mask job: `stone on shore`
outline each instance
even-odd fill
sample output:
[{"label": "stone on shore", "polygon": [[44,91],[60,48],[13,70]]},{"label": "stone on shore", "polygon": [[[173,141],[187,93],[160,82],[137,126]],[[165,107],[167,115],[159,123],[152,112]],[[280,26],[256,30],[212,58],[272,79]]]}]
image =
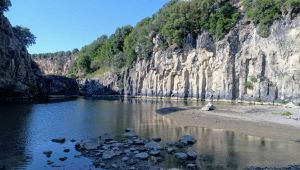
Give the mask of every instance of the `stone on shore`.
[{"label": "stone on shore", "polygon": [[210,111],[215,110],[215,106],[213,106],[213,105],[210,101],[208,104],[201,108],[203,109],[200,110],[205,111]]}]

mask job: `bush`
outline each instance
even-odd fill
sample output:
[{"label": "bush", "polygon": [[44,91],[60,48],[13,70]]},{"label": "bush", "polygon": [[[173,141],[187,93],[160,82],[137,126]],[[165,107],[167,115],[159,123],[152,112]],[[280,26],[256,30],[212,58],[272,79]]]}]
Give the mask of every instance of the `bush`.
[{"label": "bush", "polygon": [[11,1],[9,0],[0,0],[0,13],[4,13],[3,12],[8,10],[11,5]]},{"label": "bush", "polygon": [[247,89],[251,89],[252,91],[254,87],[252,82],[248,81],[246,82],[245,83],[245,88]]},{"label": "bush", "polygon": [[250,81],[254,83],[256,83],[258,80],[256,76],[250,76]]},{"label": "bush", "polygon": [[15,26],[17,27],[13,27],[13,30],[15,35],[23,45],[27,47],[36,43],[35,42],[36,37],[32,34],[28,28],[20,26]]},{"label": "bush", "polygon": [[267,37],[269,34],[269,28],[272,23],[281,16],[282,12],[286,10],[286,8],[299,8],[300,6],[300,0],[243,0],[243,4],[245,8],[245,12],[248,17],[254,22],[254,24],[258,26],[258,34],[262,36],[263,37]]},{"label": "bush", "polygon": [[214,38],[218,40],[222,38],[236,23],[239,17],[239,13],[238,13],[236,8],[231,5],[230,3],[227,3],[223,6],[213,14],[210,16],[209,21],[209,29],[210,33],[214,36]]}]

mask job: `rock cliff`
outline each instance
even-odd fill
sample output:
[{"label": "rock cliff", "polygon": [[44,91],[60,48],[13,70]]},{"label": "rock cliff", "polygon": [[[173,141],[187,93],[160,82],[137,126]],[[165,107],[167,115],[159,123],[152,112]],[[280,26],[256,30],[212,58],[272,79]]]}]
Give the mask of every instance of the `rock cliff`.
[{"label": "rock cliff", "polygon": [[[270,30],[270,34],[268,38],[263,38],[257,34],[257,29],[253,24],[245,20],[240,20],[234,28],[227,34],[223,40],[215,42],[208,32],[204,32],[196,38],[189,36],[185,39],[184,48],[180,49],[169,48],[166,50],[161,50],[155,45],[151,59],[145,60],[138,60],[132,68],[128,68],[116,73],[108,73],[103,77],[81,82],[82,86],[90,88],[83,88],[84,92],[89,91],[94,88],[104,87],[115,93],[127,95],[138,96],[173,97],[183,98],[210,99],[245,100],[250,101],[261,101],[292,100],[300,97],[300,16],[294,16],[287,14],[283,19],[275,21]],[[156,36],[152,42],[159,45],[160,37]],[[98,92],[107,93],[107,90],[103,89]]]},{"label": "rock cliff", "polygon": [[[13,100],[17,98],[37,98],[46,97],[52,94],[78,94],[78,87],[77,83],[70,79],[59,77],[47,77],[43,76],[37,64],[33,61],[28,53],[25,45],[21,43],[9,21],[1,12],[0,15],[0,60],[0,101],[7,100]],[[75,90],[69,91],[70,93],[65,92],[71,89],[69,88],[74,86]],[[51,83],[49,86],[49,81]],[[68,86],[71,84],[73,86]]]},{"label": "rock cliff", "polygon": [[36,96],[41,94],[39,87],[40,82],[37,80],[41,79],[42,75],[38,67],[35,62],[31,60],[30,56],[27,52],[26,48],[19,40],[16,36],[8,19],[1,14],[0,17],[0,59],[0,95],[1,99],[12,97],[29,97]]},{"label": "rock cliff", "polygon": [[55,75],[66,76],[67,74],[67,73],[73,64],[76,58],[73,54],[70,55],[56,56],[48,58],[34,58],[34,60],[38,65],[43,73],[43,74],[50,75]]}]

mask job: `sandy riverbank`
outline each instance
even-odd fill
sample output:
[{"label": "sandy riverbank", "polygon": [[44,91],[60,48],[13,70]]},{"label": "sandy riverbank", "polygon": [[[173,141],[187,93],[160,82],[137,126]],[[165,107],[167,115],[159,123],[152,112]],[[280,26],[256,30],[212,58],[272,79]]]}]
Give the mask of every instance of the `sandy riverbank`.
[{"label": "sandy riverbank", "polygon": [[[244,133],[249,135],[268,138],[283,140],[289,140],[296,141],[300,142],[300,109],[288,108],[281,106],[253,105],[217,105],[216,110],[212,111],[202,111],[201,107],[183,108],[163,108],[156,111],[159,113],[177,122],[177,125],[182,126],[197,126],[209,128],[219,129],[223,129],[240,133]],[[293,115],[289,116],[284,116],[282,113],[284,112],[289,112]]]}]

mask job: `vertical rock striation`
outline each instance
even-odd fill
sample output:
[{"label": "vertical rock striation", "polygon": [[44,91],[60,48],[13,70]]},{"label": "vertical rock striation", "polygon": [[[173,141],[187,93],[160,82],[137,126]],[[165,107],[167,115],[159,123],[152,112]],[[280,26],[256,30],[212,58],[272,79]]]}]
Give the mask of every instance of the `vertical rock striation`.
[{"label": "vertical rock striation", "polygon": [[[183,49],[175,49],[170,47],[166,50],[159,50],[155,47],[152,57],[147,60],[138,60],[132,68],[128,68],[116,73],[110,73],[100,79],[92,80],[103,86],[120,94],[138,96],[175,97],[181,98],[212,99],[243,100],[251,101],[258,100],[266,101],[287,100],[291,100],[300,97],[300,16],[291,19],[287,15],[284,19],[275,21],[271,28],[271,32],[269,38],[263,38],[257,34],[257,31],[254,25],[242,19],[222,41],[215,42],[208,32],[204,32],[194,40],[191,36],[187,38]],[[83,81],[86,87],[90,81]],[[159,37],[156,37],[153,42],[159,41]]]}]

